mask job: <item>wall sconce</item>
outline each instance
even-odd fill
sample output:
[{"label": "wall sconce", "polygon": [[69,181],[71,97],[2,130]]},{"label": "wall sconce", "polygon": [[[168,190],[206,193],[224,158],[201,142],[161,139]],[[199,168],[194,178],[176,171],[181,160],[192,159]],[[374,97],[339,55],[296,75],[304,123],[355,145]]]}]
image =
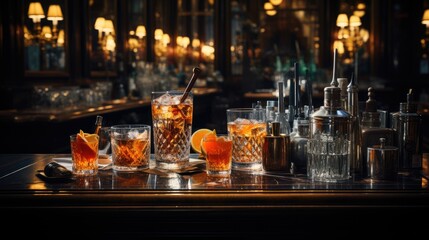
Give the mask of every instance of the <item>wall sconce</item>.
[{"label": "wall sconce", "polygon": [[154,34],[154,39],[157,40],[162,40],[163,32],[163,30],[161,29],[155,29]]},{"label": "wall sconce", "polygon": [[269,1],[273,6],[277,6],[281,4],[283,0],[269,0]]},{"label": "wall sconce", "polygon": [[424,12],[421,23],[427,26],[425,27],[428,28],[429,28],[429,9],[426,9]]},{"label": "wall sconce", "polygon": [[96,20],[94,25],[94,29],[98,31],[98,40],[100,47],[102,44],[102,38],[103,30],[105,19],[104,17],[98,17]]},{"label": "wall sconce", "polygon": [[[47,32],[48,30],[47,26],[41,26],[41,19],[45,18],[44,10],[40,2],[30,2],[28,10],[28,17],[32,19],[32,20],[35,25],[36,39],[42,29],[42,37],[46,40],[52,40],[56,41],[58,36],[57,34],[58,32],[58,21],[63,20],[63,16],[60,5],[55,4],[49,6],[47,16],[47,20],[52,21],[52,32],[49,26],[49,35]],[[50,35],[49,39],[45,36]],[[54,41],[54,45],[56,44]]]},{"label": "wall sconce", "polygon": [[28,17],[33,23],[33,30],[24,26],[24,43],[26,54],[26,70],[59,70],[64,69],[65,65],[64,56],[64,49],[65,37],[64,30],[60,29],[59,21],[63,21],[64,19],[60,4],[53,4],[48,6],[46,17],[45,12],[41,2],[30,2],[28,6]]},{"label": "wall sconce", "polygon": [[273,4],[270,2],[266,2],[264,5],[264,10],[265,10],[267,15],[269,16],[273,16],[276,15],[277,11],[274,8]]},{"label": "wall sconce", "polygon": [[55,32],[57,28],[58,22],[63,20],[63,16],[61,8],[59,5],[50,5],[48,9],[47,18],[48,20],[52,21],[53,25],[53,32]]},{"label": "wall sconce", "polygon": [[333,47],[338,49],[339,56],[340,55],[346,54],[346,57],[344,59],[344,63],[348,64],[352,64],[354,59],[354,53],[361,47],[369,40],[369,32],[365,29],[361,27],[362,23],[360,17],[356,15],[351,15],[349,18],[346,13],[342,13],[337,16],[336,26],[340,28],[337,33],[337,40],[334,41]]},{"label": "wall sconce", "polygon": [[43,39],[47,40],[48,42],[51,38],[52,40],[52,35],[51,28],[48,26],[43,26],[41,35]]},{"label": "wall sconce", "polygon": [[141,39],[146,36],[146,30],[145,26],[141,25],[138,25],[136,29],[135,35],[140,39]]},{"label": "wall sconce", "polygon": [[60,30],[58,36],[57,42],[58,46],[63,46],[65,42],[65,37],[64,30]]},{"label": "wall sconce", "polygon": [[41,29],[41,27],[40,23],[42,18],[45,18],[45,15],[42,6],[40,2],[31,2],[28,9],[28,17],[31,18],[34,24],[36,32],[39,33]]},{"label": "wall sconce", "polygon": [[104,50],[112,52],[115,51],[116,45],[114,35],[115,31],[114,29],[114,25],[112,20],[106,19],[103,17],[98,17],[95,22],[94,25],[94,29],[98,31],[98,39],[99,47]]}]

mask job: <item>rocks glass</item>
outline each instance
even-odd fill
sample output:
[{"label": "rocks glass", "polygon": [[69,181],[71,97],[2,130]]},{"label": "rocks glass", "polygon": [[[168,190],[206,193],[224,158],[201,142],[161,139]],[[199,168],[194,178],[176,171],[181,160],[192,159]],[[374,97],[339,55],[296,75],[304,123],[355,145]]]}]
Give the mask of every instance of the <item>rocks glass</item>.
[{"label": "rocks glass", "polygon": [[227,124],[228,134],[231,138],[233,143],[232,168],[234,169],[249,170],[262,170],[262,150],[264,138],[266,135],[265,109],[253,108],[233,108],[231,109],[227,109]]},{"label": "rocks glass", "polygon": [[128,125],[115,125],[111,127],[111,137],[112,159],[112,168],[116,171],[136,171],[136,170],[148,168],[149,166],[151,143],[150,137],[151,129],[149,125],[134,124]]}]

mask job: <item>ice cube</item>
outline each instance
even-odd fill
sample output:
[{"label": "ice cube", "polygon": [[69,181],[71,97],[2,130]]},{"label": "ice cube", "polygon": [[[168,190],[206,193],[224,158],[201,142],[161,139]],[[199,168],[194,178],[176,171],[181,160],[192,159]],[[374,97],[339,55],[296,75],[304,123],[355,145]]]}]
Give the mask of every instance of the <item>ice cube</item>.
[{"label": "ice cube", "polygon": [[173,104],[173,96],[169,95],[171,94],[165,93],[167,94],[164,94],[156,99],[155,100],[156,103],[163,105],[169,105]]},{"label": "ice cube", "polygon": [[180,104],[181,95],[177,96],[172,97],[172,104],[176,105]]},{"label": "ice cube", "polygon": [[148,137],[148,132],[146,129],[145,131],[139,134],[137,138],[140,139],[147,139]]},{"label": "ice cube", "polygon": [[251,121],[248,119],[241,118],[237,118],[234,122],[236,124],[242,125],[246,125],[251,124]]},{"label": "ice cube", "polygon": [[139,132],[136,130],[131,130],[126,134],[128,135],[128,139],[137,139],[139,135]]}]

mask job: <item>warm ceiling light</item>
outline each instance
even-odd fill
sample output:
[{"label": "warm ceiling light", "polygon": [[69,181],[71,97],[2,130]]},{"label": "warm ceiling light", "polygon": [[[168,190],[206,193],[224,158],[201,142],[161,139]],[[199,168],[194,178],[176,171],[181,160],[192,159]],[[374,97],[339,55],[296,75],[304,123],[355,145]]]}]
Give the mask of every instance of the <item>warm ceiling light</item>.
[{"label": "warm ceiling light", "polygon": [[277,11],[275,10],[267,10],[266,13],[268,16],[272,16],[276,15]]},{"label": "warm ceiling light", "polygon": [[347,27],[348,25],[348,18],[346,14],[339,14],[336,21],[336,25],[339,27],[344,28],[342,27]]},{"label": "warm ceiling light", "polygon": [[65,39],[64,30],[60,30],[59,33],[57,41],[58,45],[64,45],[65,41]]},{"label": "warm ceiling light", "polygon": [[115,41],[114,37],[112,35],[108,35],[106,41],[106,46],[105,44],[106,50],[113,52],[114,51],[115,51],[116,44]]},{"label": "warm ceiling light", "polygon": [[162,37],[162,41],[164,45],[166,45],[170,43],[170,36],[166,33],[164,33]]},{"label": "warm ceiling light", "polygon": [[103,17],[98,17],[96,20],[94,25],[94,29],[98,30],[98,31],[102,30],[104,26],[105,18]]},{"label": "warm ceiling light", "polygon": [[188,48],[186,47],[190,44],[190,40],[189,37],[186,36],[182,38],[182,43],[184,48]]},{"label": "warm ceiling light", "polygon": [[141,39],[142,38],[145,36],[146,36],[146,31],[145,26],[141,25],[138,25],[136,29],[136,33],[135,33],[137,37]]},{"label": "warm ceiling light", "polygon": [[264,5],[264,10],[270,10],[274,9],[273,5],[269,2],[266,2]]},{"label": "warm ceiling light", "polygon": [[29,6],[28,13],[29,19],[30,17],[33,21],[34,22],[40,22],[40,19],[45,18],[44,12],[40,2],[31,2]]},{"label": "warm ceiling light", "polygon": [[282,2],[282,0],[269,0],[269,1],[272,5],[277,6],[281,4]]},{"label": "warm ceiling light", "polygon": [[350,18],[349,23],[351,28],[352,27],[357,27],[361,26],[362,23],[361,22],[360,18],[358,16],[352,15]]},{"label": "warm ceiling light", "polygon": [[201,43],[199,39],[195,38],[192,40],[192,47],[195,48],[199,47]]},{"label": "warm ceiling light", "polygon": [[339,54],[343,54],[345,52],[344,45],[342,41],[336,40],[335,42],[334,40],[333,48],[336,49],[337,49],[338,53]]},{"label": "warm ceiling light", "polygon": [[183,37],[181,36],[177,36],[176,39],[176,44],[180,46],[184,45],[183,44]]},{"label": "warm ceiling light", "polygon": [[53,21],[53,25],[57,25],[59,20],[60,21],[63,20],[63,16],[60,5],[50,5],[48,11],[47,15],[47,19]]},{"label": "warm ceiling light", "polygon": [[48,39],[52,38],[52,34],[51,29],[49,26],[43,26],[42,31],[42,36],[47,39]]},{"label": "warm ceiling light", "polygon": [[107,34],[109,33],[113,33],[114,32],[114,28],[113,21],[111,20],[105,20],[104,23],[102,30],[104,32]]},{"label": "warm ceiling light", "polygon": [[423,15],[422,20],[422,24],[425,24],[428,28],[429,26],[429,9],[426,9]]},{"label": "warm ceiling light", "polygon": [[353,10],[353,15],[355,15],[361,18],[365,15],[365,11],[363,10],[355,10],[354,12]]},{"label": "warm ceiling light", "polygon": [[366,7],[365,3],[358,3],[357,5],[357,9],[361,10],[365,10],[366,8]]},{"label": "warm ceiling light", "polygon": [[154,36],[155,40],[162,40],[163,34],[164,34],[162,29],[158,29],[160,28],[156,29],[155,28]]}]

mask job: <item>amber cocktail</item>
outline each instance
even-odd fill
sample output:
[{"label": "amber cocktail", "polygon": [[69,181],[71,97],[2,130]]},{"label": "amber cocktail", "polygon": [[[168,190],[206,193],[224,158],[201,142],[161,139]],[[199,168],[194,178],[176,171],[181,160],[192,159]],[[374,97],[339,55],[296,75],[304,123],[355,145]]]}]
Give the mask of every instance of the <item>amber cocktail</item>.
[{"label": "amber cocktail", "polygon": [[262,170],[262,150],[264,138],[266,135],[265,110],[263,109],[243,108],[227,109],[227,122],[228,133],[232,140],[233,144],[232,166],[234,169],[251,170]]},{"label": "amber cocktail", "polygon": [[135,124],[133,125],[117,125],[111,127],[111,136],[112,158],[112,168],[116,171],[133,171],[147,168],[149,167],[150,153],[150,137],[151,127],[148,125],[141,125]]},{"label": "amber cocktail", "polygon": [[97,174],[98,170],[98,148],[99,140],[98,135],[85,133],[81,130],[79,133],[70,136],[71,151],[72,157],[72,169],[74,174],[81,175],[92,175]]},{"label": "amber cocktail", "polygon": [[154,138],[154,146],[156,165],[158,168],[167,169],[178,169],[183,167],[189,163],[190,145],[190,140],[192,133],[193,99],[193,95],[190,93],[184,101],[180,103],[180,99],[182,96],[182,92],[153,92],[151,105],[152,109],[153,130]]},{"label": "amber cocktail", "polygon": [[232,146],[233,146],[231,138],[227,135],[223,135],[207,134],[202,140],[202,147],[206,160],[207,175],[227,176],[231,173],[232,159]]}]

